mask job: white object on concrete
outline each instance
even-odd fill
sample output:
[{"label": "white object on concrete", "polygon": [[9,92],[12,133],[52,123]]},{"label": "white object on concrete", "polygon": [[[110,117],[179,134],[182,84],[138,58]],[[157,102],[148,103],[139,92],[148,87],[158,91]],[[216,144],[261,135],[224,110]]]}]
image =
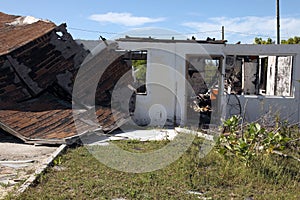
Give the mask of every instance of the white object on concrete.
[{"label": "white object on concrete", "polygon": [[121,137],[129,139],[144,141],[153,141],[158,140],[156,141],[163,140],[167,140],[165,139],[172,140],[173,140],[177,134],[174,129],[153,129],[149,130],[138,130],[128,131],[123,133],[119,133],[114,135],[116,137]]},{"label": "white object on concrete", "polygon": [[98,134],[91,135],[84,137],[81,138],[82,142],[86,145],[92,146],[95,145],[100,145],[102,146],[109,145],[109,141],[124,140],[129,140],[150,141],[172,140],[176,137],[177,133],[174,129],[153,129],[149,130],[135,130],[118,133],[107,135],[96,135]]}]

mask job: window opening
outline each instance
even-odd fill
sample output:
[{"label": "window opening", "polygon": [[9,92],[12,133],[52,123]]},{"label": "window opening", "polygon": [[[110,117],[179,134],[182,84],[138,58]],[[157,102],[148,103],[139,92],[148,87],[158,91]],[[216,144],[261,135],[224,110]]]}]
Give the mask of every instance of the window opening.
[{"label": "window opening", "polygon": [[134,88],[136,88],[136,93],[139,94],[143,94],[143,95],[147,94],[146,80],[147,68],[147,51],[145,50],[141,50],[143,51],[134,51],[130,52],[129,60],[132,67],[132,74],[134,81]]},{"label": "window opening", "polygon": [[292,80],[293,60],[293,56],[278,56],[258,55],[250,56],[234,55],[226,57],[225,80],[225,88],[232,93],[236,94],[255,95],[261,95],[284,96],[292,96]]}]

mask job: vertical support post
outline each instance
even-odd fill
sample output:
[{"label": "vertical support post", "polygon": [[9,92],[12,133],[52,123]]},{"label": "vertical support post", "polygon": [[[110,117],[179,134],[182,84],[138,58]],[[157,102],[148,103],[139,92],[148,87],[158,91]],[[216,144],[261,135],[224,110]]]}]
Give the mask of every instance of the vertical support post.
[{"label": "vertical support post", "polygon": [[275,80],[274,85],[274,95],[278,95],[277,88],[278,82],[277,84],[278,80],[278,56],[276,56],[275,69],[275,77],[274,82]]},{"label": "vertical support post", "polygon": [[222,28],[222,40],[225,40],[225,29],[223,25]]},{"label": "vertical support post", "polygon": [[225,72],[226,64],[226,57],[224,54],[222,59],[221,57],[221,61],[220,65],[221,69],[220,70],[220,74],[218,86],[219,91],[218,92],[218,98],[217,103],[218,109],[217,107],[218,113],[218,122],[220,126],[223,119],[225,110],[226,109],[224,109],[226,105],[224,105],[225,101],[224,102],[225,97],[224,90],[225,90],[224,81]]},{"label": "vertical support post", "polygon": [[280,10],[279,6],[280,6],[279,0],[276,0],[276,14],[277,18],[276,16],[277,20],[277,44],[280,44]]},{"label": "vertical support post", "polygon": [[[178,85],[177,81],[175,81],[175,92],[174,107],[174,112],[173,121],[174,119],[173,126],[176,127],[177,125],[177,102],[178,104],[177,99],[177,95],[178,97],[177,91],[178,93],[177,89]],[[176,78],[175,80],[177,80]],[[176,74],[175,75],[176,77]]]}]

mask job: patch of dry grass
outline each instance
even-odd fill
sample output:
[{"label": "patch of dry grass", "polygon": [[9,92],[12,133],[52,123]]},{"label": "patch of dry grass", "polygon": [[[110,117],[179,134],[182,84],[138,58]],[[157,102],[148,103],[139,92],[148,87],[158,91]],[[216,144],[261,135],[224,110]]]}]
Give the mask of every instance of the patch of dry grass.
[{"label": "patch of dry grass", "polygon": [[[201,159],[199,156],[199,146],[202,140],[197,138],[193,143],[189,150],[179,159],[167,167],[157,171],[147,173],[139,174],[120,172],[107,167],[94,158],[85,147],[70,149],[60,159],[59,168],[49,168],[47,172],[39,178],[38,183],[16,199],[112,199],[116,198],[135,199],[228,199],[243,199],[252,196],[256,199],[300,199],[300,166],[296,161],[272,155],[263,157],[258,157],[253,163],[252,167],[247,167],[236,159],[232,158],[227,160],[214,151],[212,151],[205,157]],[[127,150],[137,152],[144,152],[160,148],[166,144],[166,141],[157,142],[119,141],[114,143],[120,147]],[[193,191],[199,193],[193,194],[187,193]],[[14,198],[10,195],[7,199]]]}]

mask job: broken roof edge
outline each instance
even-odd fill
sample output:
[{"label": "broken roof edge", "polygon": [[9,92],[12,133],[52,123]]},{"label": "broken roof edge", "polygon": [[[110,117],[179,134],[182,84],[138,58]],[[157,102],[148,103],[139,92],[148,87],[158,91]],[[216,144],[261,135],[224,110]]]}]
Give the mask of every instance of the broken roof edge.
[{"label": "broken roof edge", "polygon": [[0,122],[0,129],[1,129],[9,134],[10,134],[20,139],[25,143],[27,144],[31,144],[38,145],[36,144],[43,145],[60,145],[62,144],[71,145],[81,140],[79,139],[84,136],[92,133],[94,131],[86,131],[82,133],[74,135],[69,137],[63,138],[44,139],[40,138],[36,138],[34,139],[26,137],[13,130],[13,129]]},{"label": "broken roof edge", "polygon": [[26,142],[26,137],[25,137],[21,134],[11,128],[0,121],[0,129],[1,129],[6,132],[20,139],[24,142]]},{"label": "broken roof edge", "polygon": [[1,43],[0,50],[0,56],[8,54],[31,42],[56,29],[62,28],[62,25],[65,29],[67,27],[65,23],[63,23],[58,26],[53,22],[49,20],[40,19],[35,17],[27,16],[12,15],[0,12],[0,39]]},{"label": "broken roof edge", "polygon": [[212,38],[214,39],[208,37],[206,40],[199,40],[189,39],[185,40],[169,39],[158,39],[150,37],[147,38],[143,37],[135,37],[125,36],[125,38],[120,38],[115,40],[115,41],[128,42],[154,42],[171,43],[192,43],[209,44],[226,44],[227,40],[215,40],[215,38]]},{"label": "broken roof edge", "polygon": [[81,139],[80,138],[92,132],[88,131],[83,133],[71,136],[66,138],[56,139],[45,139],[37,138],[33,139],[27,138],[26,139],[24,142],[28,144],[32,144],[47,145],[60,145],[62,144],[71,145],[75,143],[79,143],[79,142]]},{"label": "broken roof edge", "polygon": [[18,49],[23,47],[36,40],[44,36],[45,35],[46,35],[53,31],[58,31],[62,28],[66,29],[67,26],[66,23],[63,23],[58,26],[57,27],[54,23],[50,22],[51,23],[55,25],[54,27],[50,28],[46,31],[45,32],[40,34],[35,37],[34,37],[30,40],[20,43],[12,48],[7,50],[6,52],[2,52],[2,54],[0,51],[0,56],[3,56],[11,53],[18,50]]}]

